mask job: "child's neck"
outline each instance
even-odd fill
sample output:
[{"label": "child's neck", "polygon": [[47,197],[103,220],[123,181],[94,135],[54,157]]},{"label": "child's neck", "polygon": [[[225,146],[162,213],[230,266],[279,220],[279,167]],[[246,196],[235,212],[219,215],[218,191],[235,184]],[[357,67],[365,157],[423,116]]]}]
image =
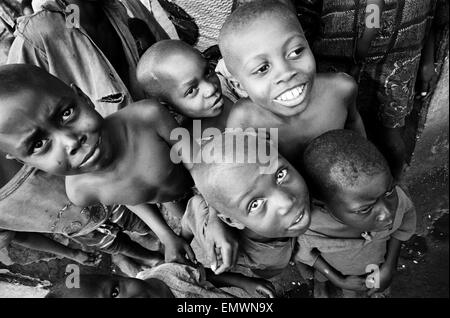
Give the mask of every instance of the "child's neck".
[{"label": "child's neck", "polygon": [[290,238],[271,238],[260,235],[251,230],[247,228],[245,228],[242,230],[245,235],[255,241],[263,243],[278,241],[285,241]]},{"label": "child's neck", "polygon": [[129,147],[127,128],[121,121],[109,117],[105,119],[102,131],[102,136],[103,142],[107,143],[109,148],[109,152],[110,157],[103,163],[101,168],[94,173],[98,173],[102,174],[111,172],[116,171],[119,167],[123,157],[127,154],[127,150]]}]

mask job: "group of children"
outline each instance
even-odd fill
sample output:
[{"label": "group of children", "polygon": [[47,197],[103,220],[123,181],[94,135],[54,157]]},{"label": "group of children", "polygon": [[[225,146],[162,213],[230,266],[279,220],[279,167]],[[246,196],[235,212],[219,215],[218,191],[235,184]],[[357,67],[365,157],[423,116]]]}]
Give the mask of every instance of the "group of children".
[{"label": "group of children", "polygon": [[[141,251],[142,247],[122,248],[120,252],[139,261],[148,268],[138,275],[142,280],[120,277],[82,277],[82,288],[70,289],[62,283],[54,287],[48,297],[225,297],[231,295],[219,287],[232,286],[241,288],[251,295],[275,296],[274,287],[266,280],[275,277],[293,260],[314,267],[314,296],[327,297],[326,280],[342,289],[345,296],[375,296],[388,288],[395,273],[401,242],[409,239],[415,230],[415,212],[411,201],[392,176],[387,162],[376,147],[366,139],[366,131],[356,106],[357,84],[352,77],[344,73],[317,73],[314,58],[297,17],[291,8],[275,0],[247,2],[236,9],[226,20],[220,32],[219,47],[229,75],[225,82],[197,50],[178,40],[163,40],[155,43],[142,55],[136,68],[135,78],[147,98],[128,105],[109,116],[102,117],[95,109],[94,104],[76,84],[68,85],[40,68],[23,64],[12,64],[0,67],[0,149],[7,157],[48,173],[65,177],[65,189],[70,200],[76,206],[113,206],[129,215],[128,229],[141,228],[144,234],[152,230],[163,244],[163,251]],[[211,153],[219,149],[224,156],[221,161],[193,162],[182,152],[176,152],[182,162],[175,163],[172,156],[177,142],[170,133],[180,126],[192,131],[194,120],[201,120],[202,138],[188,140],[193,152]],[[201,258],[190,246],[193,239],[205,253],[213,244],[218,250],[215,260]],[[179,235],[172,230],[161,214],[162,209],[181,218]],[[232,97],[225,94],[226,84],[246,94],[234,103]],[[271,157],[269,170],[260,159],[249,160],[260,150]],[[368,283],[368,277],[374,277],[369,265],[378,267],[373,286]],[[277,128],[277,135],[259,133]],[[238,242],[224,248],[223,241]],[[215,127],[222,133],[209,134]],[[228,150],[236,149],[241,157]]]}]

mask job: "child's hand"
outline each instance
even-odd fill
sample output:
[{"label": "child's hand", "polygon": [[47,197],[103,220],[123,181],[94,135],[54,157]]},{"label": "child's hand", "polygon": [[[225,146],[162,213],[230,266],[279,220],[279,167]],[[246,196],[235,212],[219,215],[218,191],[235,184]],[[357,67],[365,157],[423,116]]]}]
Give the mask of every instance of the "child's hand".
[{"label": "child's hand", "polygon": [[97,266],[101,262],[102,256],[100,253],[91,253],[85,252],[81,250],[77,250],[79,251],[76,251],[74,256],[72,259],[76,261],[81,264],[89,266]]},{"label": "child's hand", "polygon": [[392,281],[394,273],[395,273],[395,269],[388,265],[383,264],[380,269],[379,284],[379,288],[373,288],[369,290],[367,294],[369,297],[376,293],[382,292],[387,288],[389,287]]},{"label": "child's hand", "polygon": [[165,262],[168,263],[173,262],[182,264],[186,264],[193,265],[188,263],[189,261],[193,263],[197,262],[193,251],[189,244],[183,239],[176,235],[172,235],[170,239],[165,242],[163,242],[164,246]]},{"label": "child's hand", "polygon": [[435,67],[436,66],[432,63],[424,63],[422,66],[421,64],[419,68],[418,81],[418,87],[420,90],[419,94],[419,98],[423,98],[427,97],[433,88],[436,83],[437,79],[437,75]]},{"label": "child's hand", "polygon": [[366,280],[364,276],[360,276],[348,275],[341,279],[337,284],[339,288],[357,291],[365,291],[368,289],[366,285]]},{"label": "child's hand", "polygon": [[266,298],[275,298],[275,288],[271,282],[267,280],[258,278],[254,278],[246,277],[247,278],[243,279],[239,287],[243,288],[248,293],[251,295],[260,295]]},{"label": "child's hand", "polygon": [[[216,275],[218,275],[234,267],[237,261],[238,253],[238,242],[233,229],[224,224],[217,216],[217,213],[210,213],[208,224],[206,229],[207,253],[208,259],[212,262],[211,269]],[[211,210],[214,208],[210,207],[208,208]]]}]

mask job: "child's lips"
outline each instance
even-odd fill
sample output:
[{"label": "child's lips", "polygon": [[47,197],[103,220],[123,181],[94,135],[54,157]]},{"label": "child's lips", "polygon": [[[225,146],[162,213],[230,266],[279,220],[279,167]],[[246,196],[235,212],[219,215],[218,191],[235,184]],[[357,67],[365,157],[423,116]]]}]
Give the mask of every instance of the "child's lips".
[{"label": "child's lips", "polygon": [[279,95],[274,99],[274,101],[286,107],[293,107],[298,105],[302,103],[306,96],[308,86],[307,82],[303,84],[299,85],[289,89],[285,91]]},{"label": "child's lips", "polygon": [[305,207],[301,207],[303,208],[300,208],[289,227],[289,229],[293,230],[305,228],[307,225],[308,227],[309,219],[309,215]]},{"label": "child's lips", "polygon": [[99,146],[101,142],[101,138],[100,136],[97,142],[91,149],[88,153],[83,159],[78,168],[82,168],[88,166],[94,162],[98,159],[100,155],[100,151]]}]

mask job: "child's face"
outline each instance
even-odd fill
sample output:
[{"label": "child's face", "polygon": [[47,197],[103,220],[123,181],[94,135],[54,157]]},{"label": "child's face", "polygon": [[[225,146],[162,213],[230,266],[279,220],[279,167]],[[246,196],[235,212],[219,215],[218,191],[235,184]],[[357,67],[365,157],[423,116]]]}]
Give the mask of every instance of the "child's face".
[{"label": "child's face", "polygon": [[259,165],[255,164],[250,164],[234,169],[227,169],[220,181],[223,186],[222,190],[230,200],[219,205],[226,208],[218,210],[260,235],[271,238],[294,237],[301,235],[308,229],[310,222],[310,207],[308,190],[302,177],[281,155],[276,162],[277,166],[273,174],[260,174]]},{"label": "child's face", "polygon": [[221,112],[224,104],[219,80],[213,68],[203,59],[199,53],[187,51],[182,53],[177,53],[168,59],[164,66],[163,86],[168,87],[166,94],[167,101],[179,112],[189,117],[195,118],[212,117],[218,116]]},{"label": "child's face", "polygon": [[60,175],[66,175],[79,174],[95,170],[110,153],[107,146],[102,143],[101,132],[101,126],[103,119],[95,110],[93,106],[81,92],[74,88],[75,93],[68,90],[64,93],[47,91],[40,89],[25,89],[20,94],[3,100],[0,109],[0,145],[1,149],[17,159],[37,168],[50,173]]},{"label": "child's face", "polygon": [[357,187],[337,190],[335,196],[327,205],[335,217],[343,223],[356,229],[363,231],[381,231],[392,228],[394,218],[398,203],[398,198],[393,179],[390,173],[386,172],[381,172],[374,176],[368,178],[366,182],[362,182]]},{"label": "child's face", "polygon": [[229,44],[230,59],[225,61],[231,65],[230,70],[238,81],[246,91],[253,102],[278,115],[285,116],[292,116],[303,112],[308,104],[315,75],[315,63],[314,58],[302,31],[299,25],[284,19],[277,18],[267,15],[252,24],[246,32],[233,37]]},{"label": "child's face", "polygon": [[142,280],[128,277],[99,275],[83,275],[81,282],[81,288],[74,288],[71,290],[70,297],[81,298],[150,298],[171,297],[171,294],[166,285],[159,281],[152,279],[150,284],[149,282]]}]

